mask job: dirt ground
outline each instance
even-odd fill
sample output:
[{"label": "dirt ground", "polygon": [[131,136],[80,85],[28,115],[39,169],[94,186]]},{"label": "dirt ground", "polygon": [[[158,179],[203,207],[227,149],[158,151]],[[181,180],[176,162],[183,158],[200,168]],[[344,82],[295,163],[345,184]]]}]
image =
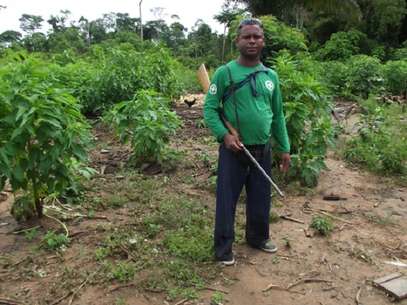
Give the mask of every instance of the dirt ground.
[{"label": "dirt ground", "polygon": [[[355,304],[384,305],[393,303],[393,299],[372,285],[372,280],[397,272],[407,275],[407,269],[388,263],[398,261],[407,263],[407,188],[399,185],[390,179],[376,176],[348,166],[332,151],[327,159],[327,169],[322,173],[317,189],[301,191],[292,186],[285,190],[287,197],[283,199],[273,198],[273,211],[280,215],[286,215],[293,220],[281,219],[271,224],[271,234],[280,250],[275,254],[264,253],[250,248],[240,241],[234,248],[237,262],[234,266],[219,268],[219,272],[206,289],[201,290],[198,299],[168,301],[164,294],[138,288],[135,284],[102,283],[94,278],[79,276],[84,269],[97,271],[97,266],[91,258],[98,243],[98,232],[107,226],[120,224],[130,221],[125,209],[105,209],[88,218],[74,219],[66,222],[71,238],[71,243],[65,251],[56,253],[34,250],[36,244],[15,231],[40,224],[17,224],[10,215],[12,197],[7,190],[0,197],[0,304],[75,304],[79,305],[122,304],[146,305],[171,304],[210,304],[214,291],[223,292],[225,297],[224,304],[241,305],[351,305]],[[203,166],[192,166],[196,156],[208,151],[208,159],[216,158],[216,145],[205,140],[210,138],[209,132],[202,127],[202,103],[200,99],[190,108],[181,101],[175,109],[184,118],[184,126],[173,144],[189,156],[191,161],[169,175],[177,181],[167,190],[205,199],[213,211],[214,193],[209,187],[201,188],[196,186],[206,184],[212,174]],[[98,129],[95,135],[99,144],[92,156],[92,166],[99,170],[98,181],[113,179],[120,181],[125,178],[116,173],[124,166],[129,150],[122,147],[102,129]],[[308,227],[314,215],[332,217],[334,231],[327,237],[316,234]],[[41,233],[53,228],[60,229],[60,224],[48,218],[41,223]],[[182,170],[188,170],[197,181],[193,184],[182,183]],[[244,205],[239,203],[237,227],[244,227]],[[342,199],[335,201],[326,201],[323,197],[331,194],[339,195]],[[91,191],[102,193],[107,192],[101,185]],[[61,280],[68,272],[72,280],[65,282]],[[406,300],[397,303],[407,304]],[[164,175],[158,171],[153,174]]]}]

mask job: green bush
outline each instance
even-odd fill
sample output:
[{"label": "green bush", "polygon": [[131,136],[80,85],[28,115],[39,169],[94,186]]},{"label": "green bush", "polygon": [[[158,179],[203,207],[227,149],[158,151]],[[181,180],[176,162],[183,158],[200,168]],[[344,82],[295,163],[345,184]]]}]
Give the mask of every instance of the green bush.
[{"label": "green bush", "polygon": [[395,104],[390,106],[379,105],[375,100],[369,100],[363,104],[366,113],[362,117],[361,126],[358,136],[348,141],[345,148],[344,157],[350,162],[361,165],[377,173],[406,177],[407,173],[407,129],[406,124],[402,122],[405,118],[405,109],[404,112],[401,106]]},{"label": "green bush", "polygon": [[320,216],[313,216],[312,221],[310,225],[310,227],[314,229],[320,234],[326,236],[330,234],[333,230],[333,225],[330,219],[326,217]]},{"label": "green bush", "polygon": [[[291,145],[292,161],[292,166],[288,175],[294,179],[299,179],[303,185],[310,186],[316,186],[320,172],[325,166],[324,161],[328,146],[332,143],[333,133],[330,116],[331,107],[327,89],[316,77],[316,73],[311,69],[318,64],[314,63],[312,66],[311,59],[304,58],[297,60],[286,53],[282,53],[275,59],[275,67],[280,76],[283,96],[285,101],[284,105],[287,125]],[[309,61],[308,65],[304,62]]]},{"label": "green bush", "polygon": [[21,61],[0,68],[0,122],[2,127],[0,131],[0,189],[2,189],[6,180],[8,179],[14,192],[21,190],[30,195],[32,199],[31,207],[36,206],[37,216],[42,216],[42,200],[51,193],[62,194],[75,182],[76,176],[75,171],[81,170],[81,163],[87,160],[86,150],[90,142],[89,126],[81,115],[78,103],[66,90],[58,87],[58,81],[47,63],[31,58],[26,58]]},{"label": "green bush", "polygon": [[325,44],[317,53],[319,58],[325,60],[340,60],[347,59],[353,55],[360,54],[362,46],[367,39],[367,36],[363,33],[356,30],[352,30],[347,32],[338,32],[331,35],[331,37]]},{"label": "green bush", "polygon": [[395,49],[392,57],[393,60],[406,60],[407,58],[407,47],[403,47],[405,48]]},{"label": "green bush", "polygon": [[347,79],[348,79],[349,70],[349,66],[344,63],[340,61],[329,61],[321,63],[324,68],[321,74],[321,81],[325,83],[329,90],[332,96],[341,97],[351,97],[351,94]]},{"label": "green bush", "polygon": [[163,165],[174,157],[173,151],[168,148],[169,137],[174,135],[181,122],[175,113],[169,109],[169,101],[153,91],[141,90],[136,93],[132,100],[122,102],[114,106],[105,116],[105,121],[112,124],[123,143],[130,142],[133,150],[133,158],[137,165],[146,162],[157,162]]},{"label": "green bush", "polygon": [[407,94],[407,60],[399,60],[397,61],[389,61],[385,64],[383,68],[384,78],[384,85],[386,90],[392,94],[396,95]]},{"label": "green bush", "polygon": [[348,67],[347,85],[351,93],[357,96],[360,96],[366,99],[370,94],[379,92],[381,90],[383,83],[383,77],[382,72],[381,65],[380,61],[376,58],[365,55],[355,55],[350,58],[346,63]]}]

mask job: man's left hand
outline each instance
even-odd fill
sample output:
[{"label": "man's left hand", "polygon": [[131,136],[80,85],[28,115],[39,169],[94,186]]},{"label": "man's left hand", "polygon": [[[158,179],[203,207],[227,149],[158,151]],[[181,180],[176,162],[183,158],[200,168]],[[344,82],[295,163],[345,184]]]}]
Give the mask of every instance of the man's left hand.
[{"label": "man's left hand", "polygon": [[291,158],[289,153],[283,153],[281,157],[280,170],[281,171],[284,173],[286,173],[288,170],[291,162]]}]

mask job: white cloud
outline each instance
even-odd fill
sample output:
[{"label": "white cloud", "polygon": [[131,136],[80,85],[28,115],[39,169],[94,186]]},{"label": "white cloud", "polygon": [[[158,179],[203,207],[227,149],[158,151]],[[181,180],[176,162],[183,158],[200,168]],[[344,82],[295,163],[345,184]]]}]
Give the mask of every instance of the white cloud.
[{"label": "white cloud", "polygon": [[[20,23],[18,19],[25,13],[28,14],[41,15],[45,21],[52,15],[58,15],[61,10],[69,10],[72,14],[72,19],[77,20],[82,16],[92,20],[101,17],[105,13],[116,12],[127,13],[132,17],[139,17],[139,0],[92,1],[78,0],[38,0],[34,1],[12,0],[0,0],[0,5],[6,6],[6,9],[0,9],[0,33],[6,30],[19,30]],[[198,19],[202,19],[218,32],[222,32],[223,26],[216,22],[212,17],[221,11],[223,0],[207,0],[203,1],[183,0],[143,0],[142,5],[143,22],[150,20],[156,19],[150,10],[155,7],[163,7],[164,20],[170,20],[170,16],[175,14],[180,17],[180,22],[190,30],[191,28]]]}]

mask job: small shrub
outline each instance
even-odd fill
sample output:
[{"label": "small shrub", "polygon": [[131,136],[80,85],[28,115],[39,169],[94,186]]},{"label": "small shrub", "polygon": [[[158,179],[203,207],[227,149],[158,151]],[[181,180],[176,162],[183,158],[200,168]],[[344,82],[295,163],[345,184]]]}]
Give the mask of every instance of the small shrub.
[{"label": "small shrub", "polygon": [[113,265],[109,265],[110,272],[109,273],[109,277],[110,279],[114,279],[120,282],[128,282],[132,280],[134,278],[136,270],[132,263],[122,262],[118,262],[117,264]]},{"label": "small shrub", "polygon": [[57,250],[64,246],[66,246],[69,242],[69,238],[65,235],[61,233],[57,234],[53,231],[48,231],[44,237],[42,241],[42,247],[48,250]]},{"label": "small shrub", "polygon": [[[23,190],[26,196],[31,196],[32,205],[25,204],[25,208],[35,208],[38,217],[42,217],[42,206],[44,198],[53,193],[61,195],[71,186],[75,184],[77,172],[87,159],[87,151],[90,141],[89,126],[81,114],[79,105],[73,96],[69,94],[68,90],[59,88],[51,69],[46,63],[30,58],[20,63],[10,64],[0,68],[0,120],[1,124],[0,135],[0,189],[2,189],[6,180],[9,180],[15,194],[18,190]],[[21,206],[16,207],[15,211],[20,210]],[[18,206],[22,201],[16,203]]]},{"label": "small shrub", "polygon": [[375,93],[379,92],[383,84],[383,78],[380,61],[376,58],[365,55],[357,55],[350,58],[346,63],[349,68],[349,73],[347,77],[347,85],[351,93],[355,95],[363,97],[364,99],[368,98],[369,94]]},{"label": "small shrub", "polygon": [[223,293],[219,292],[214,292],[211,297],[211,305],[222,305],[225,301],[225,297]]},{"label": "small shrub", "polygon": [[169,109],[169,101],[164,98],[153,91],[143,90],[136,93],[132,100],[119,103],[105,115],[105,120],[113,125],[122,142],[130,142],[133,149],[133,160],[139,165],[146,162],[157,162],[163,165],[175,159],[174,151],[167,146],[171,136],[174,135],[181,122],[175,113]]},{"label": "small shrub", "polygon": [[390,93],[394,95],[398,95],[407,94],[407,59],[405,60],[389,61],[385,64],[383,68],[384,74],[384,83],[386,90]]},{"label": "small shrub", "polygon": [[37,237],[39,233],[37,229],[38,228],[33,228],[24,232],[24,237],[29,241],[31,241]]},{"label": "small shrub", "polygon": [[350,58],[353,55],[359,54],[361,51],[361,47],[368,37],[363,33],[356,30],[352,30],[347,32],[338,32],[331,35],[331,37],[320,50],[318,53],[319,57],[324,60],[342,60]]},{"label": "small shrub", "polygon": [[326,217],[320,216],[314,216],[310,225],[310,227],[314,229],[320,234],[326,236],[330,234],[333,230],[333,225],[330,219]]},{"label": "small shrub", "polygon": [[407,174],[407,129],[403,122],[404,114],[401,106],[395,104],[390,106],[379,105],[375,100],[371,99],[362,104],[365,112],[362,117],[359,131],[357,136],[349,140],[346,144],[344,154],[346,160],[353,163],[361,165],[374,172],[400,176],[405,178]]},{"label": "small shrub", "polygon": [[280,221],[280,217],[277,212],[271,211],[270,214],[269,219],[269,223],[276,223]]},{"label": "small shrub", "polygon": [[[280,53],[275,62],[275,66],[281,80],[281,84],[282,94],[285,100],[284,107],[288,133],[291,145],[292,165],[289,172],[289,177],[298,180],[304,185],[310,187],[316,186],[320,172],[326,167],[324,161],[328,146],[332,144],[333,134],[333,130],[330,116],[331,106],[327,88],[316,77],[312,67],[318,64],[307,57],[297,59],[286,53]],[[314,65],[304,63],[310,60]]]}]

